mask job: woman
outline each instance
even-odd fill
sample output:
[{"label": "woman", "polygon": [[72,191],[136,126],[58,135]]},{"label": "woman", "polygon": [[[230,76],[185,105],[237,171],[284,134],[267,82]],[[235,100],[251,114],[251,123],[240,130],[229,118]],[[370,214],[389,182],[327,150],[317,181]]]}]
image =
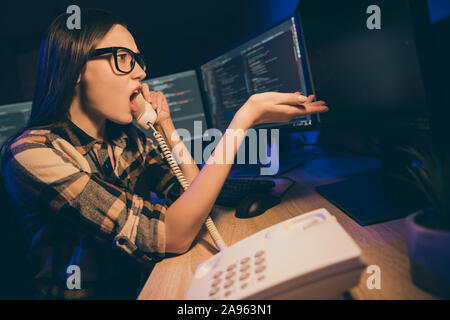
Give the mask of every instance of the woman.
[{"label": "woman", "polygon": [[[32,298],[136,298],[140,286],[155,262],[169,253],[179,254],[188,250],[210,211],[229,172],[231,165],[225,158],[226,154],[234,156],[243,137],[238,137],[238,144],[227,143],[226,133],[201,171],[193,161],[179,165],[191,185],[184,193],[179,183],[153,143],[132,125],[132,112],[136,107],[136,94],[141,93],[157,112],[156,129],[165,136],[171,149],[178,141],[166,138],[177,137],[166,99],[161,93],[149,91],[148,87],[140,82],[146,77],[144,61],[134,40],[123,21],[105,12],[97,10],[83,10],[81,30],[69,30],[66,26],[67,14],[56,17],[42,43],[38,60],[38,79],[30,118],[26,128],[6,144],[2,164],[3,181],[18,219],[26,244],[31,267],[29,285]],[[274,93],[255,94],[241,107],[229,125],[229,129],[241,129],[245,133],[252,126],[263,123],[289,121],[296,116],[328,110],[323,102],[312,102],[314,96],[304,97],[300,93]],[[150,203],[150,192],[155,192],[164,202]],[[191,156],[183,144],[182,151]],[[74,272],[81,276],[78,283]]]}]

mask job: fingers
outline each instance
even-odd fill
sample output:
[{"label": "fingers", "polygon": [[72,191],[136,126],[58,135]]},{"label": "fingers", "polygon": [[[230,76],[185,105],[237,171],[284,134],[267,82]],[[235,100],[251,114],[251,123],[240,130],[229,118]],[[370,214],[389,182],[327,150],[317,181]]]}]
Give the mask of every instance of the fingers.
[{"label": "fingers", "polygon": [[272,95],[275,101],[275,103],[280,104],[285,104],[296,105],[310,101],[313,101],[309,99],[313,99],[316,97],[313,95],[308,96],[310,97],[303,96],[305,95],[300,94],[300,92],[292,93],[287,93],[271,92]]},{"label": "fingers", "polygon": [[283,111],[287,113],[292,115],[292,114],[297,116],[302,115],[310,114],[321,113],[325,112],[329,110],[324,101],[316,101],[318,102],[314,102],[297,106],[289,105],[279,105],[276,107],[280,107],[285,109]]},{"label": "fingers", "polygon": [[145,83],[143,83],[142,86],[142,91],[141,89],[142,94],[144,97],[144,99],[152,105],[153,109],[157,108],[156,107],[153,102],[152,99],[151,91],[149,89],[148,85]]},{"label": "fingers", "polygon": [[313,103],[306,106],[306,111],[309,113],[321,113],[326,112],[330,109],[323,103],[324,104],[319,104]]},{"label": "fingers", "polygon": [[153,100],[157,101],[156,102],[156,109],[158,113],[161,111],[161,108],[164,102],[164,95],[160,92],[154,92]]},{"label": "fingers", "polygon": [[328,107],[327,107],[325,102],[321,100],[319,101],[311,102],[309,103],[305,103],[304,106],[309,113],[320,113],[328,111]]},{"label": "fingers", "polygon": [[320,107],[325,106],[323,107],[329,108],[325,105],[327,104],[323,101],[317,101],[311,104],[313,107]]},{"label": "fingers", "polygon": [[142,93],[146,101],[150,103],[151,104],[153,109],[158,110],[161,103],[160,98],[157,98],[163,93],[151,91],[146,83],[143,83],[142,86]]}]

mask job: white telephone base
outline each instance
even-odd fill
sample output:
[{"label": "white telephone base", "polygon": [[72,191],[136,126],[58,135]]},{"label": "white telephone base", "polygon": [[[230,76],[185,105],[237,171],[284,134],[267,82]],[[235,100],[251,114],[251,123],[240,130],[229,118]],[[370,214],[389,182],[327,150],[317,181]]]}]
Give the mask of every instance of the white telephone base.
[{"label": "white telephone base", "polygon": [[225,249],[198,266],[185,299],[199,300],[204,299],[333,299],[338,297],[345,291],[355,286],[359,283],[361,272],[367,266],[361,259],[361,250],[330,213],[326,209],[321,208],[279,223],[256,233],[246,238]]}]

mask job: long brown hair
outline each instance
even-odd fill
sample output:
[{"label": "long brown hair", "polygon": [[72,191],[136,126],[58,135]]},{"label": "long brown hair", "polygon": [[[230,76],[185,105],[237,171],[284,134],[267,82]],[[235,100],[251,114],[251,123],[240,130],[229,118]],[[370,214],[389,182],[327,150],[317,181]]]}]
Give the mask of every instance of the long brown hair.
[{"label": "long brown hair", "polygon": [[93,53],[97,44],[116,23],[127,27],[124,21],[108,12],[96,9],[83,9],[81,13],[81,28],[71,30],[65,25],[70,14],[64,13],[57,17],[50,26],[47,34],[41,44],[37,66],[37,84],[33,100],[32,111],[26,127],[55,124],[68,119],[69,107],[73,99],[77,80],[91,54]]},{"label": "long brown hair", "polygon": [[37,71],[36,86],[33,99],[31,114],[25,127],[11,136],[2,147],[3,152],[5,147],[25,130],[30,128],[48,126],[57,126],[69,119],[69,107],[74,97],[77,80],[90,56],[94,51],[97,44],[115,24],[126,25],[124,20],[106,11],[97,9],[80,9],[81,29],[69,29],[66,24],[70,14],[64,13],[55,18],[49,27],[41,43],[36,67]]}]

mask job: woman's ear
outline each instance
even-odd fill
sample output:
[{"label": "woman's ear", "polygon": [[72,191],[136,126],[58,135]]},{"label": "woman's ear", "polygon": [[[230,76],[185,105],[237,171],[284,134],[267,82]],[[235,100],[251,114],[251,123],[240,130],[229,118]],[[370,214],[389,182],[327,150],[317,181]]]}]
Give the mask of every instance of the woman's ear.
[{"label": "woman's ear", "polygon": [[84,65],[79,74],[76,82],[76,86],[80,85],[81,81],[81,79],[86,69],[86,65]]}]

